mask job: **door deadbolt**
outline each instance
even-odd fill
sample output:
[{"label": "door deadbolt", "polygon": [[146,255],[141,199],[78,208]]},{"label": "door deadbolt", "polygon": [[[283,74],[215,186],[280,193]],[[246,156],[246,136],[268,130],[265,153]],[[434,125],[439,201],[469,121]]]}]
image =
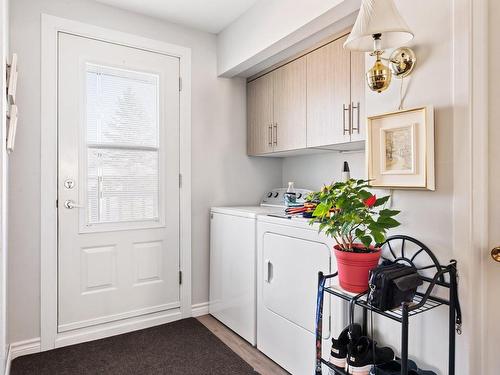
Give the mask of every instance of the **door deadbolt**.
[{"label": "door deadbolt", "polygon": [[75,183],[73,179],[72,179],[69,178],[64,181],[64,186],[68,189],[73,189],[75,185]]}]

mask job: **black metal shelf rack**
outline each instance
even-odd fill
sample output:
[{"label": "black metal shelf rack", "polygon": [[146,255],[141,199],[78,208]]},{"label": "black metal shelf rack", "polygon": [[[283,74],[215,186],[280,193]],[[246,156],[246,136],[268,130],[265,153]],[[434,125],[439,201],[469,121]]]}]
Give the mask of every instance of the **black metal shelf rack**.
[{"label": "black metal shelf rack", "polygon": [[[371,311],[402,324],[401,344],[401,375],[408,375],[408,342],[409,318],[429,311],[442,306],[448,306],[449,312],[449,332],[448,336],[449,346],[448,375],[455,375],[455,333],[461,333],[461,314],[457,291],[457,263],[454,259],[446,266],[440,265],[433,253],[421,242],[408,236],[400,235],[390,237],[381,245],[382,251],[382,259],[394,261],[411,265],[419,270],[420,276],[424,283],[424,288],[418,292],[411,303],[403,303],[401,307],[393,310],[383,311],[369,305],[366,292],[355,295],[344,291],[339,287],[326,285],[338,276],[337,272],[325,276],[321,271],[318,276],[318,287],[316,321],[316,358],[315,375],[322,375],[322,363],[339,375],[348,375],[345,370],[334,366],[322,357],[322,322],[324,293],[328,293],[346,301],[353,307],[357,306],[363,309],[363,328],[365,335],[367,331],[367,312]],[[449,291],[447,299],[433,295],[437,286]]]}]

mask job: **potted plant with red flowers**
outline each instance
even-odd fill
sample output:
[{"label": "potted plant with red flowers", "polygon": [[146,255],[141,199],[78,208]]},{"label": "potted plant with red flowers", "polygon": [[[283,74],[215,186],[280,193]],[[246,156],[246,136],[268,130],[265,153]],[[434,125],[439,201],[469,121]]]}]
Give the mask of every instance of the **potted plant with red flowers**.
[{"label": "potted plant with red flowers", "polygon": [[369,271],[377,266],[380,258],[381,249],[375,246],[385,241],[387,230],[401,225],[394,217],[401,211],[386,209],[382,208],[390,197],[386,196],[378,198],[367,190],[369,185],[367,180],[359,180],[351,179],[345,182],[339,182],[326,186],[320,191],[311,194],[308,198],[317,203],[310,224],[319,223],[319,231],[335,239],[334,251],[337,261],[340,286],[347,291],[355,293],[365,292],[368,288],[368,281]]}]

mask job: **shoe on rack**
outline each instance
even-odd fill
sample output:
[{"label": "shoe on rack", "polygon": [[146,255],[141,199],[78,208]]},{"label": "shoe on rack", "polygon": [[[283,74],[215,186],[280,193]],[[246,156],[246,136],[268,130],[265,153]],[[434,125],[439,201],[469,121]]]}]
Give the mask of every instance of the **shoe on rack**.
[{"label": "shoe on rack", "polygon": [[[375,366],[370,370],[370,375],[401,375],[401,359],[396,359],[398,360],[393,360],[389,362]],[[417,370],[417,366],[415,362],[411,360],[408,360],[408,370]]]},{"label": "shoe on rack", "polygon": [[[345,369],[346,365],[346,360],[348,353],[348,346],[350,341],[349,334],[349,325],[341,332],[337,339],[332,338],[332,343],[330,359],[330,363],[337,367]],[[351,329],[353,342],[357,342],[362,335],[362,329],[360,325],[354,322]]]},{"label": "shoe on rack", "polygon": [[408,371],[408,375],[437,375],[434,371],[418,369],[412,369]]},{"label": "shoe on rack", "polygon": [[[349,355],[347,359],[347,365],[348,373],[354,375],[368,375],[373,365],[380,365],[394,360],[395,355],[393,350],[388,347],[383,347],[379,348],[376,343],[371,339],[369,337],[363,336],[353,345],[350,345],[349,351]],[[375,346],[373,350],[373,345]]]}]

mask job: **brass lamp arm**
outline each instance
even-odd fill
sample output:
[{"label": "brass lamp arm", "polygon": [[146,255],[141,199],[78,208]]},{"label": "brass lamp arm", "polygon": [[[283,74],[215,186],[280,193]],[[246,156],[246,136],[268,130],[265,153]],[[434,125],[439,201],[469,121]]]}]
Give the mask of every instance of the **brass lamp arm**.
[{"label": "brass lamp arm", "polygon": [[374,51],[369,55],[377,56],[377,58],[388,62],[390,67],[393,74],[397,78],[403,78],[409,75],[413,70],[416,63],[416,56],[413,50],[407,47],[400,47],[392,52],[389,58],[382,57],[383,51]]}]

